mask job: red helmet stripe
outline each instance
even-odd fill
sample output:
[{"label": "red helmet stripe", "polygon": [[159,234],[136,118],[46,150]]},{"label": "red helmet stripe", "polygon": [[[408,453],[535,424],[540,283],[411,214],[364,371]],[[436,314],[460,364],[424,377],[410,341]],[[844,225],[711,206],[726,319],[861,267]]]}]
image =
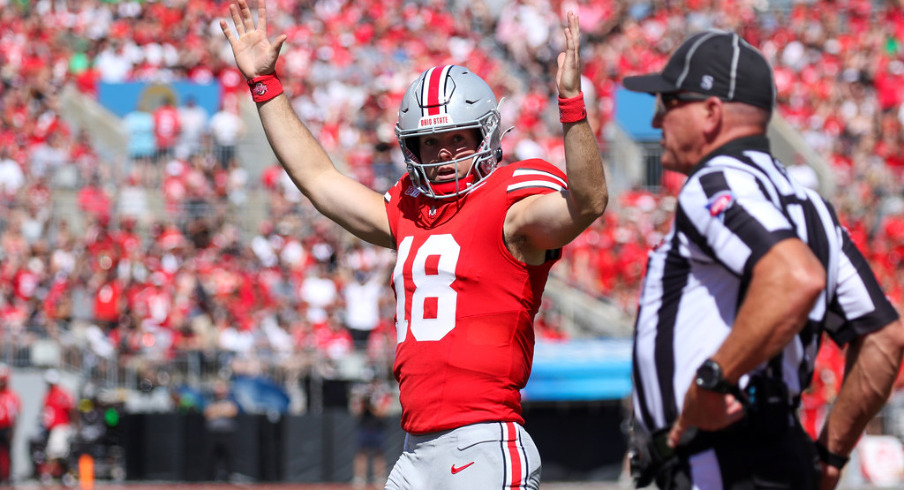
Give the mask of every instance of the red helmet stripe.
[{"label": "red helmet stripe", "polygon": [[424,115],[438,115],[445,112],[445,96],[446,84],[448,72],[451,67],[450,65],[431,68],[425,76],[426,86],[426,98],[424,105],[426,110]]}]

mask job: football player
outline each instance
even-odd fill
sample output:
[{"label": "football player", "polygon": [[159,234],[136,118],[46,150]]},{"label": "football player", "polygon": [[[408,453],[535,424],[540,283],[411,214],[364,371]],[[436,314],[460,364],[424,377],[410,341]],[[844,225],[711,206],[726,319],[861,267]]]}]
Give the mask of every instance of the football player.
[{"label": "football player", "polygon": [[497,98],[484,80],[463,66],[437,66],[424,71],[408,88],[400,107],[396,133],[409,171],[383,196],[339,172],[316,139],[295,114],[274,71],[285,34],[269,41],[265,1],[259,1],[256,25],[246,0],[237,0],[229,7],[235,31],[224,20],[219,23],[233,50],[238,68],[246,76],[269,142],[289,176],[320,212],[367,242],[397,250],[397,262],[391,278],[396,294],[397,345],[394,374],[399,383],[403,428],[407,433],[404,451],[391,472],[385,488],[538,488],[540,476],[540,454],[522,426],[520,395],[530,373],[534,343],[533,324],[550,268],[563,248],[606,210],[608,195],[600,152],[587,118],[580,84],[579,31],[577,16],[569,11],[565,28],[566,50],[558,56],[557,84],[566,158],[565,173],[544,160],[532,159],[501,166],[501,124]]}]

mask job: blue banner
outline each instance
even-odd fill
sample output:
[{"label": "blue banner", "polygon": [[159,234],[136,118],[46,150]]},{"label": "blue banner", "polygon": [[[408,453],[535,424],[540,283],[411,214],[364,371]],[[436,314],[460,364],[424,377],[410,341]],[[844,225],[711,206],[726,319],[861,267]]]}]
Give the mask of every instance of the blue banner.
[{"label": "blue banner", "polygon": [[629,395],[632,389],[631,373],[632,365],[632,339],[578,339],[565,342],[536,342],[533,367],[530,379],[522,394],[525,401],[578,401],[617,400]]},{"label": "blue banner", "polygon": [[147,112],[152,112],[163,103],[165,99],[169,98],[175,107],[183,106],[189,98],[193,98],[196,104],[206,109],[211,116],[220,110],[221,90],[219,82],[201,84],[185,81],[180,81],[167,84],[143,82],[108,83],[102,82],[98,84],[98,100],[102,105],[120,118],[139,108]]}]

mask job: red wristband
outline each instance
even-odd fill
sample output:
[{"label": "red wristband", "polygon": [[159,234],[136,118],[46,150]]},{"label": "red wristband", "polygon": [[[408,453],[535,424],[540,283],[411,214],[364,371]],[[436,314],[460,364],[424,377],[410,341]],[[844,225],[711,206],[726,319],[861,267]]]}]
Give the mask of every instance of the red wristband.
[{"label": "red wristband", "polygon": [[281,84],[275,73],[274,74],[264,75],[253,78],[247,81],[247,83],[251,91],[254,102],[259,103],[268,101],[283,93],[283,89]]},{"label": "red wristband", "polygon": [[574,123],[586,119],[587,115],[584,102],[583,93],[581,92],[576,96],[571,98],[567,98],[558,97],[558,102],[560,114],[560,121],[563,123]]}]

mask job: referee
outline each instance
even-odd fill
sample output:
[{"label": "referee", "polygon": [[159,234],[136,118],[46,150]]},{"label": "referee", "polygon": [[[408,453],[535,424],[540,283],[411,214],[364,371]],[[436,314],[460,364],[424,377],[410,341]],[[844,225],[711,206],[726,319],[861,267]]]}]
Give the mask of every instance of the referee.
[{"label": "referee", "polygon": [[[639,488],[654,482],[663,489],[835,488],[845,462],[867,423],[886,401],[904,353],[904,332],[897,313],[884,295],[867,263],[838,221],[833,208],[816,193],[796,183],[770,153],[766,132],[776,98],[772,70],[763,55],[733,32],[707,31],[693,35],[676,50],[661,73],[625,78],[626,89],[656,95],[657,110],[652,125],[662,130],[662,166],[689,176],[679,194],[675,220],[663,243],[651,251],[637,317],[634,348],[634,439],[632,445],[632,469]],[[803,432],[796,415],[801,392],[809,385],[822,332],[847,350],[847,373],[840,393],[816,444]]]}]

